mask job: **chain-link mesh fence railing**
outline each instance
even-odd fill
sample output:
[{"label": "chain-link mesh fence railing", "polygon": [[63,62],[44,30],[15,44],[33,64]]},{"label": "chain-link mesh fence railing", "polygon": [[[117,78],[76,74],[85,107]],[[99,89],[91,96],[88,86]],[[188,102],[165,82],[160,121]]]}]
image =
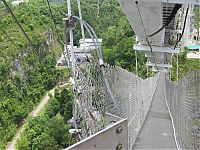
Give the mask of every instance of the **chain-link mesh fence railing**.
[{"label": "chain-link mesh fence railing", "polygon": [[130,150],[133,146],[141,127],[150,108],[151,103],[157,86],[158,77],[158,73],[156,76],[149,78],[145,80],[129,72],[128,71],[118,67],[116,67],[112,69],[111,78],[109,78],[109,79],[113,94],[114,95],[118,105],[119,111],[117,115],[115,110],[110,109],[109,112],[113,114],[115,114],[122,118],[127,118],[128,122],[128,141]]},{"label": "chain-link mesh fence railing", "polygon": [[[135,140],[140,130],[150,107],[153,96],[157,85],[158,75],[152,77],[145,80],[119,67],[115,67],[105,66],[104,70],[106,74],[103,77],[102,71],[98,64],[93,60],[94,63],[82,63],[82,69],[79,65],[79,86],[81,86],[81,94],[76,102],[76,113],[81,121],[79,128],[82,128],[82,138],[85,138],[101,130],[107,126],[106,117],[106,113],[112,114],[121,118],[127,118],[128,122],[128,129],[129,149],[133,146]],[[106,87],[104,77],[108,81],[114,100],[111,97]]]},{"label": "chain-link mesh fence railing", "polygon": [[178,84],[171,82],[168,80],[166,80],[165,88],[166,92],[166,96],[169,108],[174,124],[176,137],[178,145],[180,149],[200,149],[200,70],[196,71],[192,73],[187,75],[185,78],[178,82]]}]

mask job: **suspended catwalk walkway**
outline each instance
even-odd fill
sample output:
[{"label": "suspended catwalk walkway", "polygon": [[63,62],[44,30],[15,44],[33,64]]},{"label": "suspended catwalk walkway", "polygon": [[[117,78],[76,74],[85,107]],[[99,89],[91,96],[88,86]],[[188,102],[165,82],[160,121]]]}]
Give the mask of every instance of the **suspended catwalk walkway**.
[{"label": "suspended catwalk walkway", "polygon": [[166,104],[166,100],[164,88],[165,80],[165,76],[164,74],[160,74],[160,79],[159,77],[158,85],[153,98],[151,107],[143,125],[139,134],[135,142],[133,149],[177,149],[174,136],[173,132],[173,128],[168,109]]},{"label": "suspended catwalk walkway", "polygon": [[[80,107],[80,105],[83,109],[77,109],[77,119],[78,117],[84,118],[84,124],[82,124],[82,130],[79,135],[82,140],[76,144],[66,149],[69,149],[131,149],[200,149],[200,143],[199,117],[200,109],[200,97],[199,93],[200,89],[200,71],[198,70],[193,72],[188,75],[177,84],[177,82],[172,82],[167,79],[167,74],[163,73],[159,73],[154,76],[144,80],[132,73],[118,67],[113,67],[115,68],[106,69],[106,76],[113,94],[113,100],[103,85],[104,81],[99,79],[101,75],[99,71],[95,76],[98,81],[92,81],[100,87],[85,95],[82,93],[82,100],[81,102],[77,99],[75,103]],[[90,101],[92,96],[94,101]]]}]

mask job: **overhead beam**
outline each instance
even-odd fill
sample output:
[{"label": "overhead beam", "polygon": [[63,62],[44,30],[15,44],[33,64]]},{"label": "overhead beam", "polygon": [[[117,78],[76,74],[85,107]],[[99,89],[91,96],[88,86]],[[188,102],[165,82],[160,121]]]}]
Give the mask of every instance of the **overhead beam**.
[{"label": "overhead beam", "polygon": [[156,67],[168,68],[172,68],[172,65],[166,64],[156,64],[155,66],[155,63],[152,63],[148,62],[147,65],[150,66],[154,67],[158,66]]},{"label": "overhead beam", "polygon": [[168,69],[164,68],[159,68],[157,69],[156,67],[152,67],[152,71],[156,72],[160,72],[167,73],[168,71]]},{"label": "overhead beam", "polygon": [[[171,47],[163,47],[155,46],[151,46],[153,51],[156,52],[160,52],[175,53],[179,53],[180,52],[180,48],[176,48],[174,51]],[[145,45],[134,44],[133,48],[136,50],[141,51],[151,51],[150,47]]]},{"label": "overhead beam", "polygon": [[[151,2],[156,2],[171,3],[175,3],[178,4],[176,3],[181,4],[189,4],[196,5],[200,5],[200,0],[151,0]],[[149,2],[149,0],[137,0],[138,2],[141,1],[145,2]]]}]

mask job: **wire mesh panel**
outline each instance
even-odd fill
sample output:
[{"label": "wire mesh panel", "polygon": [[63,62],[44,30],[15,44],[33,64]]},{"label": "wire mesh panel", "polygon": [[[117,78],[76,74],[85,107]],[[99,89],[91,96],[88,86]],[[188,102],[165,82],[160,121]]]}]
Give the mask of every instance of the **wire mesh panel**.
[{"label": "wire mesh panel", "polygon": [[189,74],[182,80],[177,84],[173,83],[168,80],[166,80],[165,91],[166,89],[166,96],[170,111],[171,112],[175,127],[177,140],[180,148],[183,149],[200,149],[200,70],[199,70]]},{"label": "wire mesh panel", "polygon": [[[107,126],[106,121],[106,112],[122,118],[127,118],[128,122],[128,132],[129,148],[132,147],[137,136],[144,121],[150,107],[157,84],[158,76],[152,77],[145,80],[121,68],[117,67],[104,66],[105,75],[103,75],[102,70],[103,69],[98,66],[98,62],[95,62],[95,58],[93,55],[93,60],[90,61],[90,63],[82,63],[82,69],[79,64],[79,84],[82,88],[81,95],[77,103],[79,106],[76,110],[80,117],[81,123],[80,128],[82,128],[82,137],[85,138],[101,130]],[[111,96],[106,87],[105,78],[108,82],[110,89],[111,89],[113,98]]]},{"label": "wire mesh panel", "polygon": [[[128,122],[128,128],[129,148],[131,149],[143,123],[148,112],[157,86],[158,74],[154,77],[149,78],[145,80],[121,68],[117,67],[116,67],[112,69],[112,81],[110,81],[110,82],[113,94],[117,102],[119,110],[118,115],[123,118],[127,118]],[[114,114],[117,112],[110,110],[109,114],[110,113]]]},{"label": "wire mesh panel", "polygon": [[104,78],[101,67],[99,66],[98,59],[95,52],[93,51],[89,57],[82,61],[78,63],[77,64],[76,68],[77,72],[77,77],[76,75],[77,81],[78,91],[75,91],[76,99],[74,105],[75,105],[74,110],[74,117],[75,119],[80,121],[77,127],[82,129],[81,135],[81,139],[83,139],[99,131],[105,127],[105,118],[107,107],[106,100],[108,95],[107,92],[104,82]]}]

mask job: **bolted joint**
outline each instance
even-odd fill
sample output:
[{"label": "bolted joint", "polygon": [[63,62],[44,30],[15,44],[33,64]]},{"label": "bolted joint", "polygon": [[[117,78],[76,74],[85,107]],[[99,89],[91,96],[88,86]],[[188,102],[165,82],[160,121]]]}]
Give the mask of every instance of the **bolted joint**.
[{"label": "bolted joint", "polygon": [[120,134],[122,131],[123,130],[121,126],[119,126],[116,131],[116,134]]},{"label": "bolted joint", "polygon": [[71,29],[75,28],[76,24],[75,25],[75,20],[73,16],[71,16],[67,18],[63,18],[65,28],[67,29]]},{"label": "bolted joint", "polygon": [[116,147],[116,150],[122,150],[122,144],[119,143]]},{"label": "bolted joint", "polygon": [[74,87],[75,85],[75,81],[71,76],[69,81]]},{"label": "bolted joint", "polygon": [[101,67],[102,65],[104,68],[104,63],[102,59],[99,59],[99,63]]},{"label": "bolted joint", "polygon": [[82,94],[82,87],[80,85],[77,89],[77,91],[78,95]]},{"label": "bolted joint", "polygon": [[80,129],[70,129],[69,132],[70,134],[74,134],[81,133],[83,131]]}]

